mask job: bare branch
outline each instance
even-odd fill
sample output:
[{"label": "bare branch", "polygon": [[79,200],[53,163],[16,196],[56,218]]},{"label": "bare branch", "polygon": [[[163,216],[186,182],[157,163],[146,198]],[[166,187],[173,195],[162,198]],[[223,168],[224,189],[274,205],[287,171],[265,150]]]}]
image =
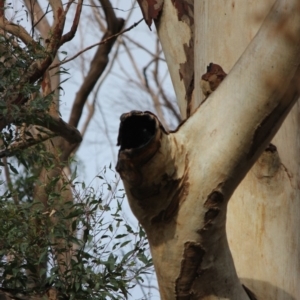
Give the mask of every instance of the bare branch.
[{"label": "bare branch", "polygon": [[91,104],[87,103],[89,113],[82,127],[81,131],[80,132],[83,137],[93,116],[95,111],[95,107],[99,91],[101,86],[111,71],[117,56],[119,52],[120,42],[118,42],[116,51],[115,52],[113,56],[110,64],[108,68],[105,72],[105,73],[101,78],[101,79],[98,83],[96,89],[95,87],[95,91],[92,103]]},{"label": "bare branch", "polygon": [[[143,50],[151,56],[155,56],[157,54],[152,53],[149,49],[136,41],[129,36],[127,34],[126,36],[124,35],[123,39],[128,39],[130,42],[131,43],[137,46],[138,48]],[[167,61],[163,58],[159,57],[159,59],[165,62]]]},{"label": "bare branch", "polygon": [[[108,8],[112,6],[109,1],[104,1],[106,6],[105,12],[107,21],[107,30],[102,39],[103,44],[98,48],[91,63],[91,67],[83,83],[76,96],[73,106],[69,122],[71,126],[77,127],[82,114],[83,108],[91,91],[94,87],[97,81],[104,71],[109,61],[108,56],[116,39],[120,32],[124,24],[124,20],[115,17],[114,11]],[[106,39],[111,38],[108,40]]]},{"label": "bare branch", "polygon": [[71,144],[75,143],[79,143],[83,140],[82,139],[80,132],[75,128],[71,126],[60,118],[51,117],[41,114],[41,116],[40,117],[35,119],[35,125],[39,125],[44,127],[50,130],[56,134],[63,137],[64,138]]},{"label": "bare branch", "polygon": [[[67,4],[65,10],[65,14],[67,14],[71,6],[75,1],[76,0],[70,0]],[[79,0],[79,2],[83,2],[81,1]]]},{"label": "bare branch", "polygon": [[79,52],[75,55],[70,58],[60,62],[60,63],[54,65],[49,68],[50,70],[64,64],[73,60],[83,53],[97,46],[103,45],[116,38],[126,32],[127,32],[131,30],[138,25],[144,20],[142,19],[140,20],[129,27],[123,30],[118,33],[112,35],[106,38],[101,40],[101,42],[96,43],[86,48]]},{"label": "bare branch", "polygon": [[53,60],[55,56],[60,45],[60,41],[64,27],[65,21],[65,14],[63,8],[62,2],[59,0],[50,0],[49,2],[52,8],[53,12],[53,17],[54,21],[45,39],[46,49],[45,53],[45,57],[36,61],[32,63],[27,72],[28,75],[24,77],[23,83],[28,81],[32,83],[39,79],[43,74],[45,70],[49,67]]},{"label": "bare branch", "polygon": [[[24,0],[24,2],[30,14],[32,21],[33,26],[32,27],[32,32],[34,32],[34,28],[38,28],[37,29],[45,41],[50,29],[50,25],[46,17],[44,16],[48,13],[47,12],[49,5],[49,3],[45,13],[43,11],[38,1],[36,0],[35,1],[29,0]],[[52,89],[55,90],[55,96],[53,100],[56,104],[58,110],[59,103],[58,98],[59,100],[59,94],[57,90],[58,85],[59,87],[60,81],[60,75],[56,73],[60,70],[57,68],[55,68],[50,71],[51,83]],[[51,63],[57,64],[59,60],[58,61],[58,57],[56,54],[54,61]]]},{"label": "bare branch", "polygon": [[34,52],[37,48],[38,49],[41,47],[28,33],[25,29],[25,28],[20,25],[15,24],[5,19],[4,14],[0,19],[0,29],[1,29],[5,32],[7,32],[15,36],[21,40],[27,46],[31,45]]},{"label": "bare branch", "polygon": [[113,27],[114,29],[115,24],[116,16],[114,12],[113,8],[110,2],[110,0],[99,0],[102,6],[102,8],[104,12],[106,18],[107,26],[107,31],[110,31]]},{"label": "bare branch", "polygon": [[[81,14],[82,8],[83,0],[79,0],[78,4],[77,5],[76,11],[72,26],[70,31],[62,36],[60,44],[60,46],[69,41],[72,40],[76,33],[78,26]],[[70,3],[73,2],[72,0]]]}]

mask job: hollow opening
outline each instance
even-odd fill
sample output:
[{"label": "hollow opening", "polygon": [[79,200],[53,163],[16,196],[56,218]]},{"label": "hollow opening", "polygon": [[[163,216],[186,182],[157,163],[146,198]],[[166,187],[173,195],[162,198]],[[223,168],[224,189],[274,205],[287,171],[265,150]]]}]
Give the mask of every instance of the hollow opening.
[{"label": "hollow opening", "polygon": [[120,127],[118,141],[118,145],[121,146],[120,150],[138,148],[147,144],[152,138],[155,134],[156,130],[156,123],[154,118],[146,114],[141,115],[133,115],[129,116],[121,122]]}]

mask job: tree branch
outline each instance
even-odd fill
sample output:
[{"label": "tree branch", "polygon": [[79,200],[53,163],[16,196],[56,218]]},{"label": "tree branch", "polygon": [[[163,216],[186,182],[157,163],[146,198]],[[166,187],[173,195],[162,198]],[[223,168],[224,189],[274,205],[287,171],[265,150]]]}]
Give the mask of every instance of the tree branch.
[{"label": "tree branch", "polygon": [[93,59],[91,63],[91,67],[81,87],[77,93],[76,96],[71,113],[69,124],[72,126],[77,127],[82,114],[83,108],[91,91],[94,87],[97,81],[104,71],[109,61],[108,56],[115,41],[118,33],[120,32],[124,24],[124,19],[117,19],[112,9],[110,10],[111,5],[109,1],[105,0],[106,10],[105,10],[107,22],[107,30],[102,39],[102,43],[108,38],[112,39],[107,40],[105,44],[100,45],[100,46],[96,52]]},{"label": "tree branch", "polygon": [[[80,132],[74,127],[65,122],[60,118],[50,117],[47,115],[46,117],[44,114],[40,114],[40,117],[34,119],[34,125],[37,125],[42,126],[50,130],[57,135],[61,136],[62,137],[70,143],[73,144],[81,143],[82,139]],[[31,119],[30,117],[29,120]]]},{"label": "tree branch", "polygon": [[143,21],[143,19],[140,19],[140,20],[129,27],[123,30],[118,33],[112,35],[106,38],[104,38],[99,42],[91,45],[87,47],[70,58],[68,59],[66,59],[57,64],[55,64],[48,69],[50,70],[73,60],[83,53],[97,46],[99,46],[103,45],[107,43],[111,40],[113,40],[124,33],[129,31],[131,30]]},{"label": "tree branch", "polygon": [[1,18],[0,16],[0,28],[5,32],[7,32],[18,38],[23,41],[23,43],[27,46],[32,46],[32,50],[35,51],[36,49],[40,49],[41,47],[28,33],[25,29],[25,28],[20,25],[14,24],[13,22],[9,22],[9,21],[5,19],[4,14]]},{"label": "tree branch", "polygon": [[60,43],[60,47],[61,46],[65,43],[71,40],[72,40],[76,33],[78,26],[81,14],[82,8],[83,0],[79,0],[77,4],[76,12],[74,17],[72,26],[70,31],[62,36]]},{"label": "tree branch", "polygon": [[12,116],[4,118],[0,118],[0,127],[4,128],[6,126],[11,123],[18,124],[26,123],[28,125],[36,125],[41,126],[50,130],[56,135],[58,135],[62,137],[70,143],[72,144],[77,143],[81,143],[82,139],[81,135],[77,129],[65,122],[59,117],[54,117],[39,111],[35,111],[31,112],[26,111],[26,107],[21,107],[21,113],[15,118]]},{"label": "tree branch", "polygon": [[[9,157],[15,155],[18,151],[26,149],[34,145],[38,144],[56,136],[58,136],[59,135],[52,132],[45,132],[46,130],[42,128],[43,129],[40,129],[41,132],[23,140],[18,141],[14,142],[11,144],[5,149],[0,150],[0,158]],[[35,129],[39,130],[39,127]]]}]

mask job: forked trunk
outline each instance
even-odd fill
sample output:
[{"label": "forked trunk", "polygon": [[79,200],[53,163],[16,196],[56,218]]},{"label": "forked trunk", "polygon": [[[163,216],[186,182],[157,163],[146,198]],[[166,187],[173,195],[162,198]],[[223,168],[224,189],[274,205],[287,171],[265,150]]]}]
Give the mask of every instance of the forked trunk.
[{"label": "forked trunk", "polygon": [[[280,0],[272,7],[273,1],[250,1],[219,1],[215,0],[191,1],[164,0],[155,4],[147,0],[140,0],[145,18],[149,25],[153,17],[159,16],[156,23],[179,103],[182,115],[189,118],[174,132],[166,132],[153,113],[132,112],[122,115],[118,141],[120,148],[117,168],[123,180],[130,205],[135,215],[147,232],[162,299],[228,299],[232,300],[255,299],[249,290],[243,288],[237,275],[248,278],[244,281],[256,295],[257,299],[296,299],[300,293],[297,285],[299,273],[298,254],[300,248],[297,230],[299,205],[296,206],[297,164],[291,174],[290,166],[294,160],[282,157],[279,143],[275,140],[280,157],[274,146],[266,148],[295,102],[298,96],[296,85],[299,72],[300,34],[300,6],[297,0]],[[210,61],[220,64],[229,74],[215,92],[199,106],[203,99],[200,90],[201,77]],[[235,190],[258,158],[257,162],[236,193],[229,211],[228,234],[238,272],[236,272],[227,240],[226,229],[227,204]],[[297,145],[297,134],[284,133],[286,137],[295,139]],[[292,221],[288,223],[289,214],[294,214]],[[292,272],[292,280],[286,273]]]}]

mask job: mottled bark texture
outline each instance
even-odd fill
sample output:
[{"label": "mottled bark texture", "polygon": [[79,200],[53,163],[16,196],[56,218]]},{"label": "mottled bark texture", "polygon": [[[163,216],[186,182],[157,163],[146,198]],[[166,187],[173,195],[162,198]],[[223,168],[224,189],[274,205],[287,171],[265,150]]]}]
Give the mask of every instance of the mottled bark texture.
[{"label": "mottled bark texture", "polygon": [[[277,1],[266,18],[257,34],[226,77],[225,71],[208,69],[209,76],[202,78],[211,90],[208,99],[196,108],[203,100],[200,96],[200,80],[194,85],[193,100],[188,101],[186,85],[183,81],[182,64],[188,60],[188,55],[185,50],[193,36],[192,24],[182,19],[183,12],[193,10],[192,1],[181,1],[165,0],[159,17],[154,16],[175,88],[182,114],[188,118],[173,132],[167,132],[154,115],[148,112],[133,112],[122,115],[118,141],[120,148],[117,169],[123,181],[132,211],[145,229],[148,236],[162,299],[224,299],[239,300],[256,298],[252,292],[242,286],[238,278],[228,244],[226,230],[226,218],[228,201],[239,184],[272,139],[298,97],[297,82],[299,74],[300,32],[300,8],[297,0],[289,0]],[[205,13],[205,4],[201,11],[198,6],[204,3],[196,2],[198,20],[203,16],[198,12]],[[149,15],[149,6],[156,4],[150,1],[142,1]],[[201,53],[201,49],[195,47],[200,43],[194,43],[194,53]],[[196,36],[201,29],[195,26]],[[190,77],[194,70],[188,68]],[[194,66],[197,73],[198,66],[196,62]],[[263,299],[274,299],[266,295]],[[224,78],[218,89],[214,90]]]}]

